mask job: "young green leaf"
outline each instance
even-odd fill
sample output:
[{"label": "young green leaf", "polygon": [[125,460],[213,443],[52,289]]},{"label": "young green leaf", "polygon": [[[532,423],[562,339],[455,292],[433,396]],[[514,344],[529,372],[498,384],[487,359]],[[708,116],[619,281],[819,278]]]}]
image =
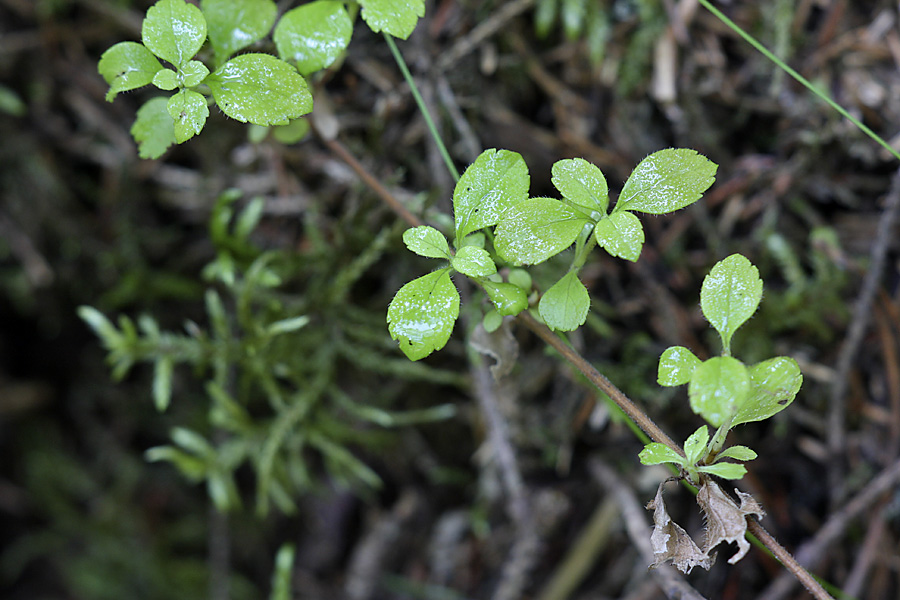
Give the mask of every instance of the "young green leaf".
[{"label": "young green leaf", "polygon": [[495,309],[490,309],[484,316],[482,324],[487,333],[491,333],[499,329],[503,322],[503,316]]},{"label": "young green leaf", "polygon": [[425,11],[424,0],[359,0],[362,10],[361,16],[373,32],[377,33],[382,31],[400,39],[406,40],[414,29],[419,18],[424,16]]},{"label": "young green leaf", "polygon": [[403,236],[403,240],[409,250],[421,256],[435,258],[450,259],[450,250],[449,245],[444,235],[432,227],[428,226],[419,226],[405,230]]},{"label": "young green leaf", "polygon": [[171,69],[165,68],[161,68],[154,76],[152,82],[157,88],[165,91],[169,91],[173,90],[179,86],[179,77],[177,72]]},{"label": "young green leaf", "polygon": [[442,348],[448,341],[459,312],[459,294],[450,278],[450,268],[444,268],[418,278],[404,285],[397,293],[389,305],[387,316],[391,337],[399,342],[400,348],[411,361],[419,360]]},{"label": "young green leaf", "polygon": [[690,149],[666,149],[651,154],[638,164],[626,182],[615,207],[614,211],[630,210],[653,214],[662,214],[672,212],[687,206],[696,201],[714,182],[717,165],[695,151]]},{"label": "young green leaf", "polygon": [[599,246],[605,249],[612,257],[619,257],[634,262],[638,260],[645,239],[643,229],[639,219],[631,213],[626,211],[620,211],[598,221],[594,231]]},{"label": "young green leaf", "polygon": [[528,307],[527,293],[516,285],[511,283],[495,282],[488,280],[483,280],[482,284],[488,296],[496,308],[497,312],[500,316],[515,316]]},{"label": "young green leaf", "polygon": [[488,252],[481,248],[473,246],[464,246],[458,250],[456,254],[451,260],[451,266],[459,272],[471,277],[487,277],[497,272],[496,266]]},{"label": "young green leaf", "polygon": [[279,55],[282,59],[295,64],[298,70],[305,75],[329,67],[344,52],[350,41],[353,29],[351,20],[342,3],[334,0],[318,0],[293,9],[284,14],[275,29],[273,37]]},{"label": "young green leaf", "polygon": [[250,53],[237,56],[220,67],[206,79],[216,102],[225,114],[241,122],[249,122],[259,125],[283,125],[311,111],[313,101],[306,82],[303,77],[287,63],[267,54]]},{"label": "young green leaf", "polygon": [[155,407],[160,412],[164,412],[167,408],[170,402],[172,389],[172,378],[174,363],[171,357],[163,355],[158,358],[155,363],[153,383],[152,388]]},{"label": "young green leaf", "polygon": [[746,461],[757,459],[757,453],[748,447],[741,445],[737,445],[727,448],[716,456],[716,461],[726,458],[730,458],[735,460]]},{"label": "young green leaf", "polygon": [[543,295],[539,303],[539,312],[546,325],[554,330],[571,331],[576,329],[585,322],[590,306],[590,298],[587,290],[578,278],[576,271],[570,271],[548,290]]},{"label": "young green leaf", "polygon": [[646,445],[639,455],[640,462],[645,465],[653,465],[665,463],[673,463],[679,465],[685,464],[685,458],[680,455],[672,449],[665,445],[657,442],[653,442]]},{"label": "young green leaf", "polygon": [[716,464],[697,467],[699,471],[711,474],[720,477],[724,479],[735,480],[741,479],[747,472],[747,469],[742,465],[731,463],[716,463]]},{"label": "young green leaf", "polygon": [[527,270],[518,268],[509,269],[509,273],[507,278],[509,282],[517,286],[526,291],[531,290],[533,284],[531,275]]},{"label": "young green leaf", "polygon": [[506,209],[514,203],[527,198],[530,181],[527,166],[521,156],[517,153],[506,150],[487,149],[465,171],[454,188],[453,201],[457,246],[462,245],[458,242],[472,232],[496,224]]},{"label": "young green leaf", "polygon": [[730,342],[735,331],[754,314],[761,300],[763,285],[756,267],[745,257],[739,254],[734,254],[719,262],[714,266],[704,280],[701,290],[701,308],[705,317],[720,334],[726,353],[730,352]]},{"label": "young green leaf", "polygon": [[701,362],[690,350],[682,346],[674,346],[666,349],[660,357],[658,369],[658,384],[662,386],[672,387],[682,385],[689,382],[694,371],[701,363]]},{"label": "young green leaf", "polygon": [[180,68],[180,72],[182,79],[181,84],[188,88],[196,86],[203,82],[210,72],[206,65],[199,61],[195,60],[191,60]]},{"label": "young green leaf", "polygon": [[590,221],[558,200],[549,198],[532,198],[513,205],[504,212],[496,230],[495,247],[498,253],[504,260],[516,264],[538,264],[561,252],[570,246]]},{"label": "young green leaf", "polygon": [[799,367],[794,359],[784,356],[780,356],[764,361],[753,366],[749,369],[751,388],[750,396],[740,409],[734,419],[734,424],[763,420],[772,416],[790,405],[801,387],[803,378]]},{"label": "young green leaf", "polygon": [[703,457],[709,438],[709,433],[706,425],[702,425],[686,440],[683,447],[685,454],[685,464],[690,465],[694,465]]},{"label": "young green leaf", "polygon": [[304,118],[291,120],[287,125],[275,126],[272,130],[272,135],[274,139],[283,144],[290,145],[298,142],[306,136],[310,130],[310,124],[308,119]]},{"label": "young green leaf", "polygon": [[163,68],[155,56],[144,46],[135,42],[119,42],[104,52],[98,64],[98,71],[110,87],[105,99],[111,103],[118,93],[139,88],[151,83],[156,73]]},{"label": "young green leaf", "polygon": [[207,32],[207,23],[199,8],[183,0],[160,0],[148,9],[142,27],[142,42],[154,54],[178,67],[182,66],[197,54],[206,38]]},{"label": "young green leaf", "polygon": [[731,357],[714,357],[704,362],[693,371],[689,387],[690,404],[694,413],[701,416],[714,427],[718,427],[736,414],[750,395],[751,388],[748,370],[740,361]]},{"label": "young green leaf", "polygon": [[265,37],[271,29],[277,14],[277,5],[271,0],[201,0],[201,8],[207,22],[210,42],[215,53],[217,64],[221,64],[236,52]]},{"label": "young green leaf", "polygon": [[182,143],[201,132],[209,115],[209,111],[205,97],[198,93],[191,90],[184,89],[167,100],[167,111],[174,121],[174,130],[176,143]]},{"label": "young green leaf", "polygon": [[609,200],[607,183],[604,176],[598,167],[580,158],[558,160],[552,167],[552,183],[560,191],[564,198],[573,203],[590,211],[598,211],[605,215],[608,207]]},{"label": "young green leaf", "polygon": [[137,112],[137,118],[130,131],[132,135],[138,143],[140,157],[146,159],[155,159],[160,157],[168,147],[176,143],[174,129],[174,122],[167,109],[168,98],[162,97],[156,97],[145,103]]}]

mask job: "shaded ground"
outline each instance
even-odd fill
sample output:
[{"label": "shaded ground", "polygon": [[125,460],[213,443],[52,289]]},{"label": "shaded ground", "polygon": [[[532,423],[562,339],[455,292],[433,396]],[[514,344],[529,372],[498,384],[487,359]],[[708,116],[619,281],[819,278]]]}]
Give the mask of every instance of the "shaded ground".
[{"label": "shaded ground", "polygon": [[[431,268],[402,247],[402,223],[327,144],[312,137],[296,145],[248,142],[245,128],[214,114],[204,134],[155,161],[140,161],[128,131],[146,92],[127,93],[109,105],[95,62],[113,42],[138,38],[144,2],[0,0],[0,81],[4,102],[0,133],[0,586],[6,598],[253,598],[268,595],[276,551],[285,541],[297,545],[293,577],[297,598],[559,598],[546,590],[554,577],[568,578],[572,598],[662,598],[626,528],[666,474],[638,465],[641,443],[585,382],[523,326],[510,325],[520,350],[516,368],[498,384],[466,358],[465,339],[481,313],[476,295],[447,348],[418,368],[408,367],[382,325],[387,304],[401,284]],[[648,242],[635,266],[596,255],[581,274],[595,302],[589,324],[570,338],[575,347],[679,440],[699,426],[682,390],[662,389],[655,384],[656,361],[664,347],[680,343],[701,355],[718,351],[698,310],[699,285],[712,263],[738,251],[758,265],[767,287],[761,311],[734,341],[739,355],[749,363],[778,353],[796,357],[805,375],[798,401],[770,423],[739,427],[734,439],[760,451],[743,483],[769,512],[763,523],[789,550],[831,530],[812,571],[856,598],[887,599],[898,597],[900,502],[896,485],[900,432],[900,329],[896,229],[886,231],[886,268],[871,302],[855,310],[872,258],[896,160],[692,2],[603,2],[611,30],[601,58],[592,63],[585,39],[568,40],[559,24],[538,40],[532,3],[431,2],[412,39],[400,45],[461,169],[487,147],[520,151],[531,170],[533,196],[554,194],[549,169],[556,160],[580,155],[600,166],[615,192],[644,155],[667,146],[692,147],[720,165],[716,184],[698,205],[670,216],[644,219]],[[216,256],[206,226],[218,195],[229,187],[266,200],[264,218],[251,239],[259,248],[283,252],[292,275],[279,301],[303,307],[321,338],[306,338],[293,352],[298,363],[334,346],[329,384],[360,403],[404,410],[454,403],[457,416],[440,423],[390,429],[359,425],[346,445],[385,482],[378,491],[344,483],[320,457],[310,456],[311,482],[292,515],[253,516],[255,475],[246,467],[236,473],[245,508],[222,519],[210,508],[204,486],[189,483],[166,463],[145,463],[143,451],[166,442],[173,425],[209,430],[204,374],[178,367],[172,407],[162,415],[152,408],[150,367],[138,366],[123,382],[111,383],[102,347],[75,313],[85,303],[111,315],[152,314],[164,328],[178,330],[187,318],[207,327],[201,270]],[[900,133],[900,27],[894,2],[731,2],[728,14],[888,141]],[[453,187],[384,41],[359,24],[345,62],[314,80],[314,98],[340,126],[339,141],[401,201],[433,223],[448,211]],[[712,570],[691,573],[687,580],[707,598],[804,597],[797,589],[780,596],[768,587],[783,570],[758,549],[731,567],[727,547]],[[672,514],[693,534],[702,527],[686,492],[669,488]],[[497,422],[503,425],[523,481],[512,487],[494,439]],[[338,301],[324,292],[363,255],[368,257]],[[534,272],[543,290],[567,267],[563,259]],[[581,578],[564,569],[580,557],[589,564]],[[631,491],[632,505],[612,491]]]}]

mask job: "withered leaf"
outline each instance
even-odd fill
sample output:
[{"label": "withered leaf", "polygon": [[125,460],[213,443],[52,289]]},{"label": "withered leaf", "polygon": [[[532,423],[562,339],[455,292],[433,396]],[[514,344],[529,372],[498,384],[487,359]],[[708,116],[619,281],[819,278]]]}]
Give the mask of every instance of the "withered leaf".
[{"label": "withered leaf", "polygon": [[748,515],[755,515],[761,518],[766,514],[761,507],[751,495],[735,490],[741,501],[740,508],[715,482],[707,481],[700,489],[697,496],[697,501],[706,518],[707,524],[707,529],[704,549],[707,554],[721,542],[735,542],[738,546],[738,552],[728,560],[728,564],[734,564],[746,555],[751,545],[745,538],[747,523],[746,519]]},{"label": "withered leaf", "polygon": [[495,380],[498,380],[511,372],[516,363],[518,355],[518,343],[512,334],[509,319],[504,319],[502,325],[496,330],[490,333],[485,330],[482,323],[478,323],[471,336],[469,342],[474,349],[480,353],[494,358],[496,363],[490,366],[490,370]]},{"label": "withered leaf", "polygon": [[659,486],[655,499],[646,505],[648,510],[653,510],[654,530],[650,537],[655,560],[651,568],[658,566],[667,560],[671,560],[675,567],[685,573],[689,573],[695,565],[708,570],[716,559],[701,551],[685,530],[672,521],[666,510],[662,495],[664,482]]}]

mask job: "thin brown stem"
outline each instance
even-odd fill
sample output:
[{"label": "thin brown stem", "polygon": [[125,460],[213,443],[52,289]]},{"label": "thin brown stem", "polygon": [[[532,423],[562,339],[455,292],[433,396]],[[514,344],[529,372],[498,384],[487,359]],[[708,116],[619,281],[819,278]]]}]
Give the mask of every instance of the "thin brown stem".
[{"label": "thin brown stem", "polygon": [[664,431],[651,420],[648,415],[576,351],[569,346],[546,326],[535,319],[528,311],[519,314],[518,319],[543,340],[557,351],[592,383],[611,398],[652,440],[665,445],[683,456],[683,450]]},{"label": "thin brown stem", "polygon": [[756,519],[748,517],[748,531],[752,534],[769,549],[776,558],[817,600],[835,600],[794,558],[775,538],[768,533]]}]

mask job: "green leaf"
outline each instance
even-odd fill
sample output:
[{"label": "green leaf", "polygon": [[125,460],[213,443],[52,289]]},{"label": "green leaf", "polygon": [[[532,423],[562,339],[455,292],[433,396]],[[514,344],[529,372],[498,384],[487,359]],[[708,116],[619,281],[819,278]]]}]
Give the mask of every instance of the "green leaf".
[{"label": "green leaf", "polygon": [[503,316],[499,314],[498,310],[492,309],[484,315],[483,322],[483,326],[486,332],[491,333],[497,330],[502,324],[503,320]]},{"label": "green leaf", "polygon": [[277,5],[271,0],[201,0],[201,8],[208,25],[210,42],[216,55],[217,64],[220,64],[233,54],[266,36],[271,29],[277,14]]},{"label": "green leaf", "polygon": [[307,74],[329,67],[346,49],[350,41],[353,29],[351,20],[342,3],[331,0],[320,0],[294,8],[283,15],[275,29],[273,37],[279,55],[282,59],[295,64],[300,73]]},{"label": "green leaf", "polygon": [[451,260],[451,266],[458,271],[470,277],[487,277],[497,272],[496,266],[489,253],[483,249],[473,246],[464,246],[458,250],[456,254]]},{"label": "green leaf", "polygon": [[414,361],[426,357],[434,351],[442,348],[448,341],[459,312],[459,294],[450,278],[450,268],[445,268],[418,278],[404,285],[397,293],[389,305],[387,316],[387,320],[392,338],[399,341],[400,348],[409,359]]},{"label": "green leaf", "polygon": [[504,212],[496,230],[495,247],[499,255],[508,262],[516,264],[538,264],[566,249],[573,243],[589,220],[556,199],[546,198],[533,198],[514,204]]},{"label": "green leaf", "polygon": [[552,182],[555,186],[567,200],[590,211],[599,211],[605,215],[609,204],[608,187],[604,176],[598,167],[581,158],[558,160],[552,167]]},{"label": "green leaf", "polygon": [[172,69],[162,68],[154,75],[152,82],[157,88],[165,91],[169,91],[173,90],[179,86],[179,80],[178,73]]},{"label": "green leaf", "polygon": [[507,208],[516,202],[527,198],[530,181],[527,166],[521,156],[517,153],[506,150],[487,149],[464,172],[454,189],[453,200],[457,245],[465,236],[474,231],[495,225]]},{"label": "green leaf", "polygon": [[152,388],[155,407],[160,412],[164,412],[167,408],[171,400],[172,384],[172,378],[174,363],[171,357],[166,356],[162,356],[155,361],[153,383]]},{"label": "green leaf", "polygon": [[528,307],[527,293],[519,287],[511,283],[495,282],[488,280],[483,280],[482,284],[488,296],[496,307],[497,313],[501,316],[517,315]]},{"label": "green leaf", "polygon": [[527,270],[519,268],[514,268],[509,270],[507,278],[509,282],[519,287],[527,292],[527,291],[531,290],[533,284],[531,275]]},{"label": "green leaf", "polygon": [[119,42],[104,52],[98,64],[98,71],[110,87],[105,99],[111,103],[118,93],[139,88],[151,83],[156,73],[163,68],[151,51],[141,44],[134,42]]},{"label": "green leaf", "polygon": [[705,317],[720,334],[726,353],[730,352],[730,342],[735,331],[754,314],[761,300],[763,285],[756,267],[752,265],[748,259],[739,254],[734,254],[716,264],[704,280],[701,290],[701,308]]},{"label": "green leaf", "polygon": [[732,446],[719,453],[716,459],[717,461],[726,458],[730,458],[735,460],[746,461],[753,460],[758,457],[757,453],[748,447],[741,445],[735,445],[737,446]]},{"label": "green leaf", "polygon": [[424,16],[425,11],[424,0],[359,0],[362,10],[361,16],[373,32],[377,33],[382,31],[400,39],[406,40],[414,29],[419,18]]},{"label": "green leaf", "polygon": [[270,335],[279,335],[284,333],[288,333],[296,331],[306,326],[311,318],[303,314],[302,316],[293,317],[279,320],[269,324],[266,328],[266,333]]},{"label": "green leaf", "polygon": [[685,459],[672,449],[665,445],[657,442],[653,442],[646,445],[639,454],[640,462],[645,465],[653,465],[665,463],[673,463],[679,465],[685,464]]},{"label": "green leaf", "polygon": [[176,143],[174,129],[174,122],[167,109],[168,98],[158,97],[147,101],[137,112],[137,118],[130,131],[132,135],[139,144],[139,154],[141,158],[157,159],[161,156],[167,148]]},{"label": "green leaf", "polygon": [[142,27],[142,42],[154,54],[178,67],[182,66],[196,55],[206,39],[207,25],[203,15],[197,7],[182,0],[160,0],[148,9]]},{"label": "green leaf", "polygon": [[149,462],[167,461],[171,463],[186,477],[191,481],[198,482],[205,478],[208,467],[206,461],[171,446],[159,446],[152,447],[145,451],[144,458]]},{"label": "green leaf", "polygon": [[609,216],[598,221],[595,227],[595,235],[599,246],[605,249],[612,257],[620,257],[633,262],[638,261],[645,238],[641,222],[635,215],[626,211],[615,212]]},{"label": "green leaf", "polygon": [[742,465],[731,463],[717,463],[715,464],[698,467],[699,471],[711,474],[720,477],[724,479],[735,480],[741,479],[747,472],[747,469]]},{"label": "green leaf", "polygon": [[585,322],[590,306],[590,300],[588,292],[584,285],[579,280],[575,271],[570,271],[548,290],[544,294],[539,303],[539,312],[546,325],[554,330],[571,331],[576,329]]},{"label": "green leaf", "polygon": [[738,412],[734,421],[735,425],[748,422],[763,420],[772,416],[790,405],[801,387],[803,378],[799,367],[795,360],[788,357],[781,356],[764,361],[753,366],[749,369],[751,388],[751,395]]},{"label": "green leaf", "polygon": [[167,100],[167,111],[174,121],[174,130],[176,143],[182,143],[201,132],[209,115],[209,111],[205,97],[198,93],[191,90],[184,89]]},{"label": "green leaf", "polygon": [[616,204],[615,211],[630,210],[654,214],[669,213],[687,206],[696,201],[714,182],[717,165],[695,151],[690,149],[665,149],[652,154],[639,163],[626,182]]},{"label": "green leaf", "polygon": [[288,124],[274,127],[272,132],[274,139],[283,144],[290,145],[298,142],[306,136],[310,130],[310,125],[308,119],[303,118],[293,120]]},{"label": "green leaf", "polygon": [[205,79],[218,105],[226,115],[242,122],[249,122],[259,125],[283,125],[311,111],[313,101],[306,82],[302,76],[288,64],[270,55],[251,53],[234,57]]},{"label": "green leaf", "polygon": [[295,548],[293,544],[284,543],[280,548],[276,557],[276,564],[272,576],[271,593],[268,600],[291,600],[292,596],[291,589],[292,589],[293,567],[295,560]]},{"label": "green leaf", "polygon": [[743,363],[731,357],[714,357],[704,362],[694,370],[689,387],[690,404],[694,413],[700,415],[711,425],[718,427],[734,416],[750,395],[751,387],[748,370]]},{"label": "green leaf", "polygon": [[444,235],[432,227],[428,226],[419,226],[405,230],[403,236],[403,240],[409,250],[421,256],[435,258],[450,258],[450,250],[449,245]]},{"label": "green leaf", "polygon": [[706,425],[701,425],[685,442],[683,447],[686,457],[684,462],[688,465],[694,465],[703,457],[706,446],[709,440],[709,432]]},{"label": "green leaf", "polygon": [[182,79],[181,84],[185,87],[193,87],[202,83],[210,72],[206,65],[196,60],[192,60],[179,69]]},{"label": "green leaf", "polygon": [[694,371],[701,363],[701,362],[690,350],[682,346],[674,346],[666,349],[660,357],[658,369],[658,385],[672,387],[682,385],[689,382]]}]

